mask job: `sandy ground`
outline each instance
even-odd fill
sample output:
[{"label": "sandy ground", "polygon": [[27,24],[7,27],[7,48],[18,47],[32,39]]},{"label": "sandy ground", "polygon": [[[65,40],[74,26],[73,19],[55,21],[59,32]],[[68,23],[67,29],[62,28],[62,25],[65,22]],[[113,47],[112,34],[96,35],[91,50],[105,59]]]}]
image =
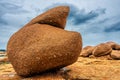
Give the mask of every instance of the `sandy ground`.
[{"label": "sandy ground", "polygon": [[79,57],[79,59],[73,64],[69,66],[67,66],[68,71],[58,70],[59,71],[48,72],[34,76],[33,77],[25,78],[18,76],[14,70],[11,64],[9,63],[1,63],[0,66],[0,80],[119,80],[120,78],[120,60],[107,60],[104,58],[87,58]]}]

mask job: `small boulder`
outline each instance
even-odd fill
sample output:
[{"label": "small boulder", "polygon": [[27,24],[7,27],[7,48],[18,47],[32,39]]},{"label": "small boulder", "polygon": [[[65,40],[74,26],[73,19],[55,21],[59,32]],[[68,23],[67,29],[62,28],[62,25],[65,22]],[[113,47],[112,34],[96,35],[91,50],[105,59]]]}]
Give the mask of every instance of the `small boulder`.
[{"label": "small boulder", "polygon": [[97,57],[109,54],[110,52],[111,54],[112,48],[110,46],[104,43],[100,43],[102,44],[97,45],[94,49],[92,53],[93,55]]},{"label": "small boulder", "polygon": [[83,48],[81,54],[80,52],[80,56],[85,57],[87,57],[92,54],[92,52],[94,48],[93,46],[87,46]]},{"label": "small boulder", "polygon": [[111,54],[110,55],[111,58],[116,60],[120,60],[120,51],[118,50],[112,50]]}]

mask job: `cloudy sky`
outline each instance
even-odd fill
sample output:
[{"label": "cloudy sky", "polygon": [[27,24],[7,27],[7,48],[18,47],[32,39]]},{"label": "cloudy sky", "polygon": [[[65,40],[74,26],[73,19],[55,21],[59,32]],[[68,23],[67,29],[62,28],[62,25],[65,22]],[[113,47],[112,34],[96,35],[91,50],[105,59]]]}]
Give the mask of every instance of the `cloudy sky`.
[{"label": "cloudy sky", "polygon": [[94,45],[98,44],[102,42],[110,41],[114,41],[118,43],[120,43],[120,9],[119,11],[120,4],[120,0],[0,0],[0,49],[6,49],[6,46],[9,39],[12,34],[17,31],[24,25],[31,20],[31,19],[44,12],[50,8],[61,5],[66,5],[70,6],[71,11],[70,12],[66,26],[66,30],[81,32],[83,40],[83,44],[84,46],[89,45]]}]

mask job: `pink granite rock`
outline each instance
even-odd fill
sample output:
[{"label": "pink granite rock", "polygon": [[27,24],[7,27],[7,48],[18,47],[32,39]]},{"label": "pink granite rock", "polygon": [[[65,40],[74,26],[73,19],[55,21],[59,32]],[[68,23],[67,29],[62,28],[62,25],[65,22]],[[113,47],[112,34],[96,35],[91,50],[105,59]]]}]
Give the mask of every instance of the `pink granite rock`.
[{"label": "pink granite rock", "polygon": [[10,61],[18,75],[23,76],[29,76],[43,72],[47,71],[48,70],[59,68],[69,65],[73,63],[77,60],[82,48],[82,41],[80,33],[77,32],[67,31],[63,29],[65,26],[66,19],[69,12],[69,7],[65,6],[61,6],[49,10],[41,15],[33,19],[33,20],[18,31],[12,35],[8,43],[7,48],[8,57]]}]

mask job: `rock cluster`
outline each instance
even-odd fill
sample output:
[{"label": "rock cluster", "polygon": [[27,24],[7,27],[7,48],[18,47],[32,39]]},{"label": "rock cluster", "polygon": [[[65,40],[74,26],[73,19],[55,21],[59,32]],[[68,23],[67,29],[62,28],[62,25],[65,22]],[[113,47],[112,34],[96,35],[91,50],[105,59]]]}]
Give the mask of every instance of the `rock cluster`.
[{"label": "rock cluster", "polygon": [[82,48],[82,41],[80,33],[71,31],[68,31],[64,30],[64,28],[66,23],[66,19],[68,15],[69,11],[69,7],[65,6],[61,6],[51,9],[35,18],[23,27],[18,31],[12,35],[8,43],[7,48],[7,52],[9,60],[13,66],[18,75],[27,77],[28,76],[29,76],[43,72],[54,69],[58,69],[65,66],[69,65],[73,63],[77,60]]},{"label": "rock cluster", "polygon": [[114,42],[110,42],[112,41],[104,43],[99,44],[96,46],[87,46],[83,48],[81,54],[80,52],[80,56],[85,57],[97,57],[106,56],[107,54],[108,58],[109,59],[113,59],[117,60],[120,59],[120,45]]}]

